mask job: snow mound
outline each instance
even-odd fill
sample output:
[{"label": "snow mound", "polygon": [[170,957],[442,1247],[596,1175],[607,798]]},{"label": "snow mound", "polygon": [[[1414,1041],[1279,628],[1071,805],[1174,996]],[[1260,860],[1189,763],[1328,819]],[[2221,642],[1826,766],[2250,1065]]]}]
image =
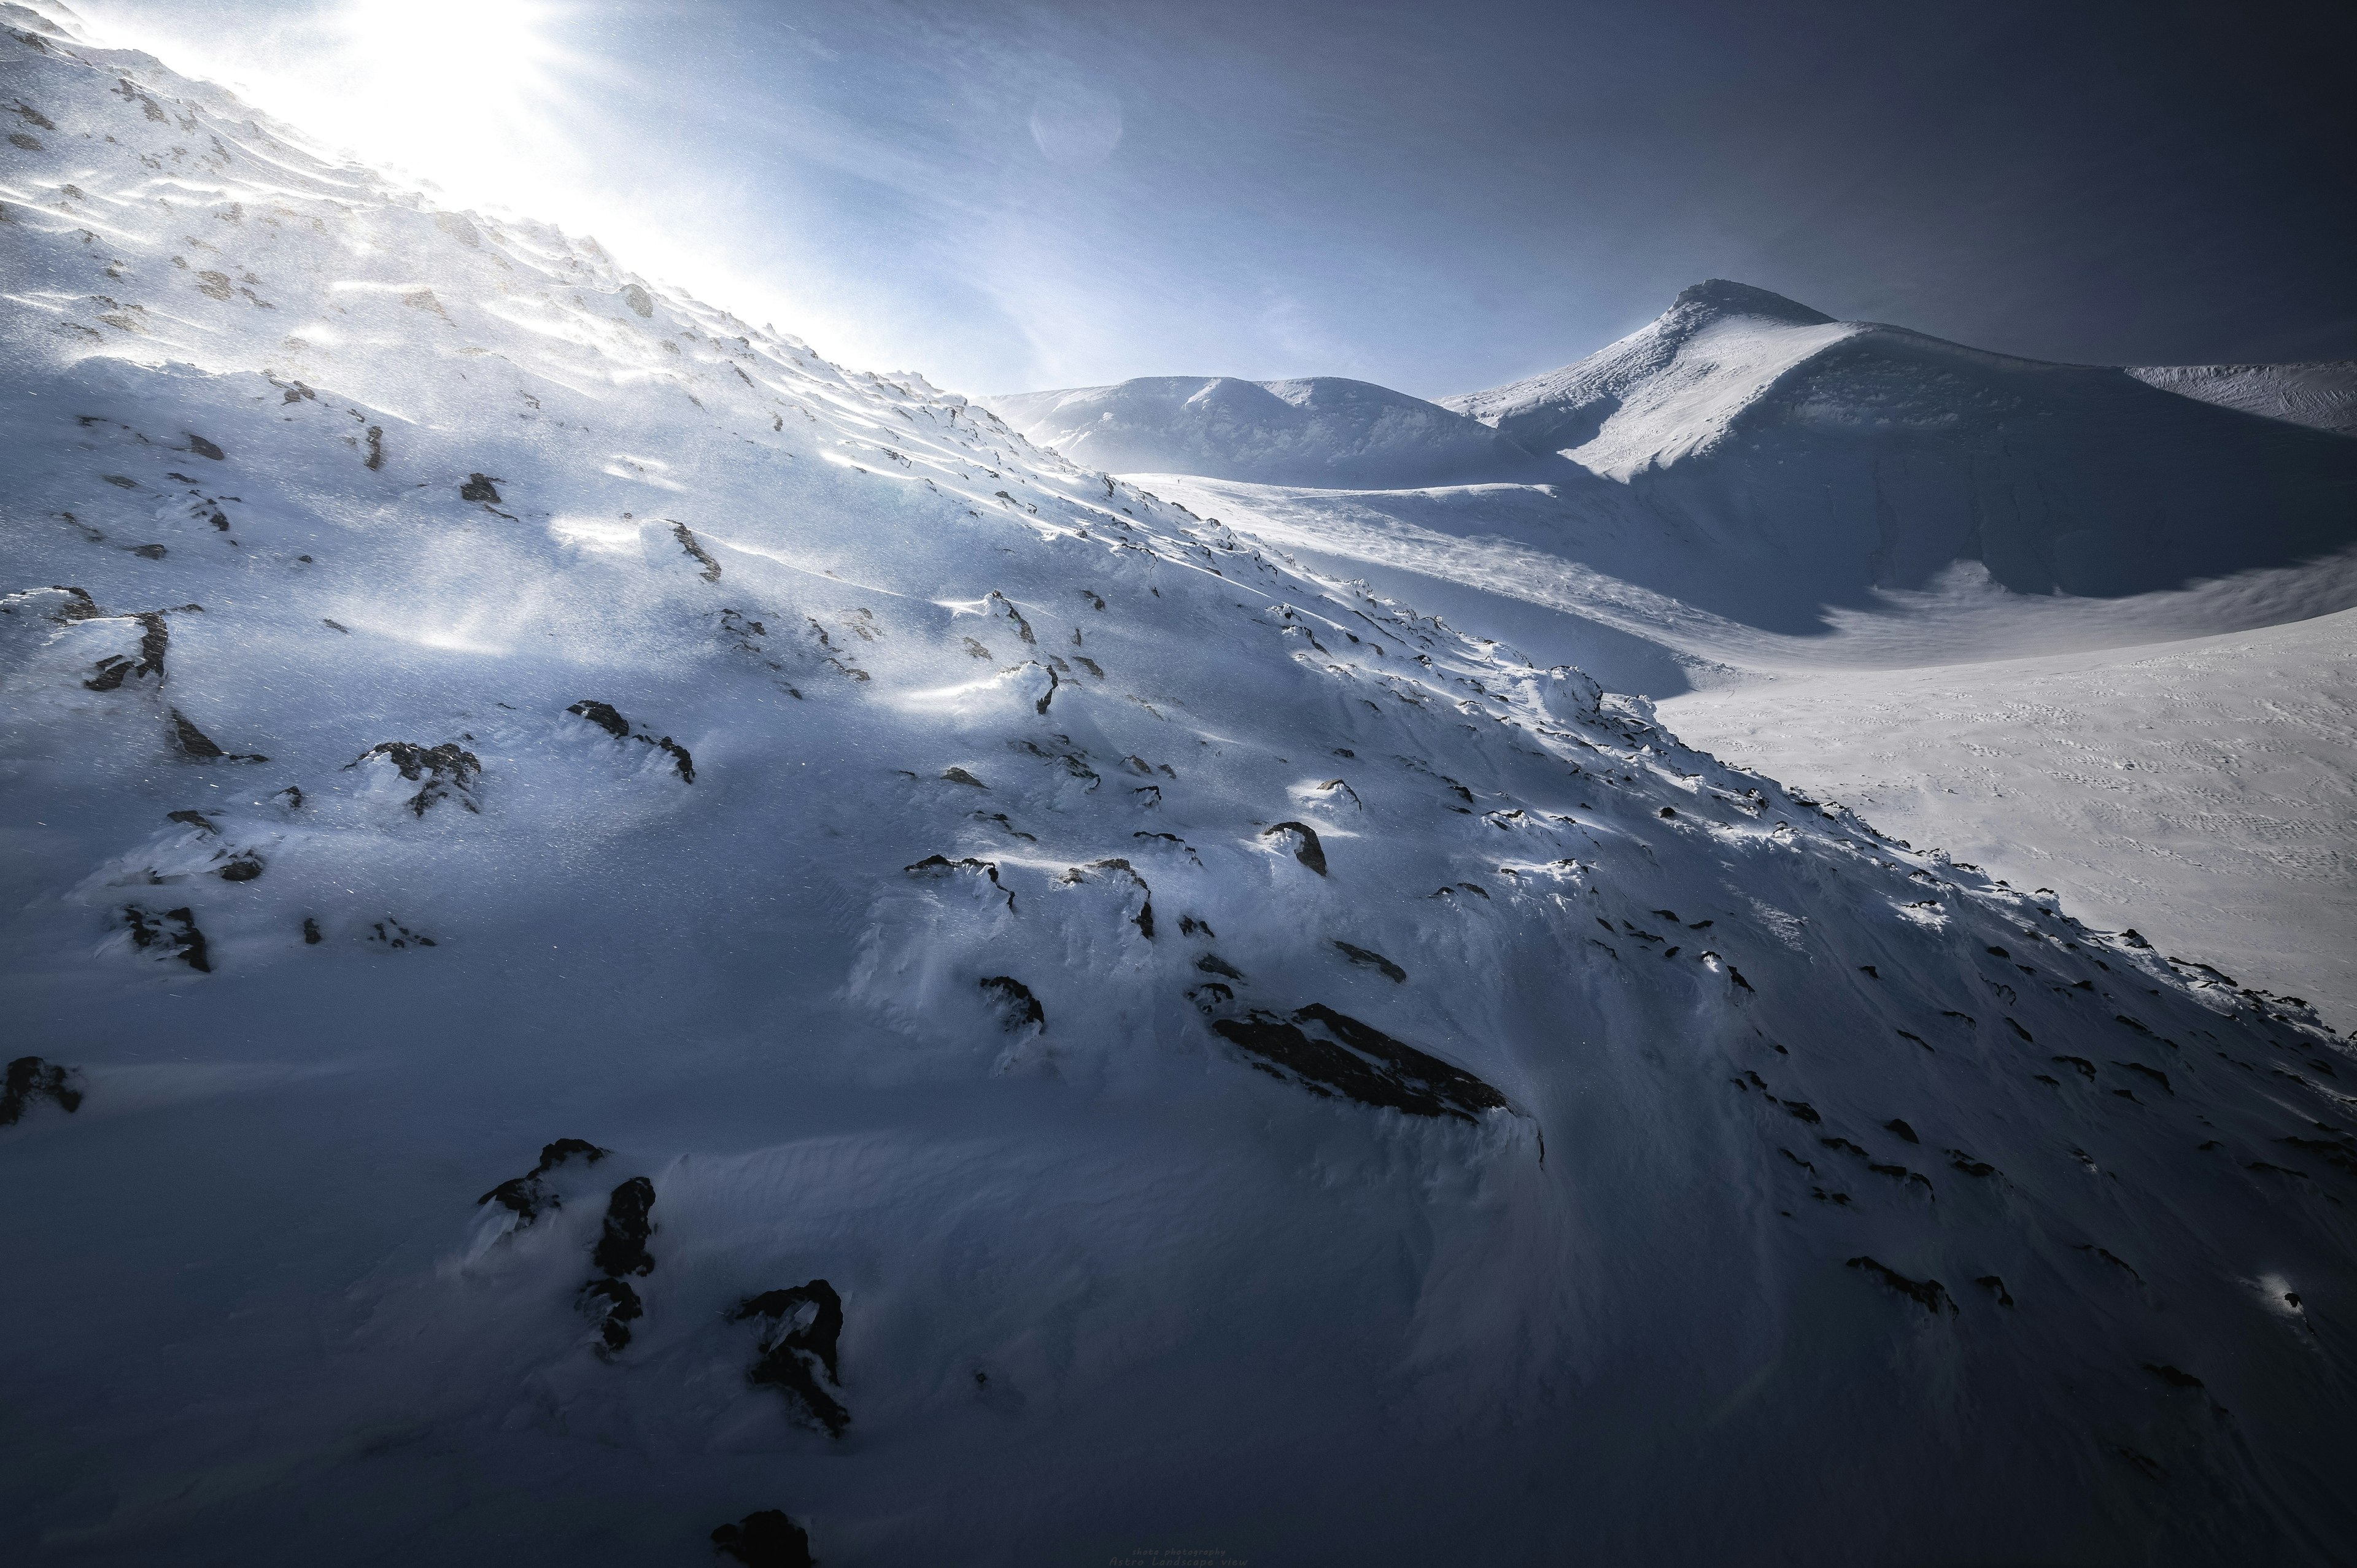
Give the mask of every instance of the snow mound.
[{"label": "snow mound", "polygon": [[1165,377],[1134,380],[1112,386],[996,396],[987,403],[1034,444],[1053,449],[1073,463],[1114,473],[1178,472],[1253,482],[1341,489],[1408,488],[1552,472],[1559,468],[1461,413],[1366,382],[1331,377],[1259,382],[1226,378]]},{"label": "snow mound", "polygon": [[834,1563],[1039,1563],[1169,1538],[1258,1561],[1542,1561],[1574,1536],[1603,1561],[2050,1559],[2115,1540],[2144,1560],[2322,1562],[2357,1520],[2330,1455],[2346,1424],[2355,1058],[2296,1000],[2262,993],[1680,744],[1636,702],[1258,547],[1216,521],[1042,450],[964,401],[852,371],[629,271],[594,242],[500,214],[452,212],[302,144],[145,56],[83,45],[10,6],[0,48],[19,123],[0,188],[7,576],[0,594],[0,784],[13,875],[0,922],[0,999],[13,1036],[0,1139],[11,1278],[0,1547],[94,1563],[690,1562],[755,1537]]}]

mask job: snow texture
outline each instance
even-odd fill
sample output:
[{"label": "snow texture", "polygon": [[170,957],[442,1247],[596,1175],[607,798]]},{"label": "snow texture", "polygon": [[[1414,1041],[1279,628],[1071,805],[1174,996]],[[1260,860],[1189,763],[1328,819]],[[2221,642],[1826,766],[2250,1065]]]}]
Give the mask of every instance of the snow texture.
[{"label": "snow texture", "polygon": [[139,55],[97,48],[7,5],[0,236],[7,535],[0,747],[11,891],[0,936],[11,1065],[0,1550],[27,1563],[671,1563],[804,1549],[825,1563],[1093,1562],[1151,1551],[1297,1563],[1606,1561],[2331,1560],[2356,1523],[2346,1485],[2357,1058],[2310,1014],[1686,747],[1631,699],[1280,556],[1178,505],[1041,450],[958,396],[830,365],[796,341],[633,274],[595,242],[513,218],[442,209]]}]

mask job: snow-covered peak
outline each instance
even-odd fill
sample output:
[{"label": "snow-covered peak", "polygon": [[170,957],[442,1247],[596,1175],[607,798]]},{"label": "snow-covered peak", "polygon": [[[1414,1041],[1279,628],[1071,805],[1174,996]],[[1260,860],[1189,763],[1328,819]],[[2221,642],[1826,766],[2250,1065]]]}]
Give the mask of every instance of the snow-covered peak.
[{"label": "snow-covered peak", "polygon": [[1366,381],[1328,377],[1260,382],[1225,377],[1138,378],[1116,385],[995,396],[985,401],[1029,439],[1085,466],[1115,473],[1181,473],[1250,482],[1325,488],[1411,488],[1480,479],[1534,477],[1563,467],[1538,458],[1466,415]]},{"label": "snow-covered peak", "polygon": [[1648,467],[1664,466],[1717,441],[1735,419],[1788,371],[1827,346],[1862,330],[1761,288],[1716,278],[1683,290],[1668,310],[1637,331],[1563,369],[1490,390],[1441,400],[1442,405],[1476,418],[1532,450],[1561,453],[1596,472],[1622,481]]}]

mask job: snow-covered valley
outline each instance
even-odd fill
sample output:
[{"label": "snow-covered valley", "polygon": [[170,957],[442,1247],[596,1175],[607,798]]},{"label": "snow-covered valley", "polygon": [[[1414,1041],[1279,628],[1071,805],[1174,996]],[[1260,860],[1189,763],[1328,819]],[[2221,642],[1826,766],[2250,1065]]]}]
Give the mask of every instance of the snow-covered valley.
[{"label": "snow-covered valley", "polygon": [[[2357,1345],[2357,1055],[2312,1011],[2183,950],[1703,753],[1528,637],[1285,556],[1282,503],[1351,541],[1303,492],[1124,481],[1036,446],[963,396],[835,367],[791,337],[651,283],[587,237],[436,205],[138,54],[99,47],[0,5],[0,256],[7,580],[0,585],[5,1057],[0,1547],[12,1561],[106,1563],[766,1562],[748,1541],[780,1509],[824,1563],[1596,1562],[2334,1561],[2357,1525],[2337,1459]],[[2283,594],[2306,516],[2292,508],[2237,555],[2250,597]],[[2281,449],[2295,490],[2332,472],[2306,431]],[[1257,539],[1211,518],[1198,493],[1254,499]],[[1703,624],[1664,585],[1605,600]],[[1477,580],[1474,601],[1559,610]]]}]

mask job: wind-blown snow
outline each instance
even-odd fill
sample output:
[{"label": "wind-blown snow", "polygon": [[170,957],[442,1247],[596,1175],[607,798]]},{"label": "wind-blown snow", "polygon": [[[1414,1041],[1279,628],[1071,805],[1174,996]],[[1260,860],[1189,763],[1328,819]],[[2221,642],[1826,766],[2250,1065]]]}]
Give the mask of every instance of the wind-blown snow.
[{"label": "wind-blown snow", "polygon": [[1924,1556],[2329,1560],[2353,1521],[2332,1455],[2347,1414],[2354,1057],[2311,1015],[1685,747],[1633,700],[1283,559],[1186,509],[1041,451],[960,398],[831,366],[794,340],[638,278],[593,243],[514,219],[447,211],[299,144],[145,57],[81,44],[11,5],[0,53],[18,122],[0,178],[8,539],[0,761],[12,878],[0,987],[16,1046],[0,1125],[10,1279],[0,1539],[14,1558],[102,1563],[709,1561],[713,1528],[782,1509],[827,1563],[1039,1563],[1180,1549],[1274,1562],[1553,1560],[1572,1539],[1604,1560],[1880,1562]]}]

